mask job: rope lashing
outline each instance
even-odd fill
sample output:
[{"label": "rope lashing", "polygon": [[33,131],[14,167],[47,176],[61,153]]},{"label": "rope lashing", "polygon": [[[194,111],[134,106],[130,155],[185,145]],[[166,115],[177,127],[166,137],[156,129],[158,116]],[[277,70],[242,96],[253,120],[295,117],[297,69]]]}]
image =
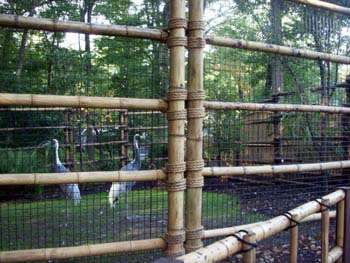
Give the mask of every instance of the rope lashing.
[{"label": "rope lashing", "polygon": [[248,234],[250,233],[246,230],[239,230],[239,231],[231,235],[234,237],[239,241],[244,244],[250,246],[250,248],[248,249],[243,249],[239,252],[243,253],[247,252],[258,247],[257,243],[252,243],[245,240],[238,235],[238,233],[243,233]]},{"label": "rope lashing", "polygon": [[331,208],[332,207],[323,203],[317,199],[313,200],[318,203],[321,207],[321,212],[322,212],[326,210],[330,210]]},{"label": "rope lashing", "polygon": [[286,212],[283,214],[281,215],[285,217],[290,221],[290,226],[284,230],[286,231],[292,228],[297,227],[300,223],[300,222],[294,219],[293,220],[293,216],[290,212]]}]

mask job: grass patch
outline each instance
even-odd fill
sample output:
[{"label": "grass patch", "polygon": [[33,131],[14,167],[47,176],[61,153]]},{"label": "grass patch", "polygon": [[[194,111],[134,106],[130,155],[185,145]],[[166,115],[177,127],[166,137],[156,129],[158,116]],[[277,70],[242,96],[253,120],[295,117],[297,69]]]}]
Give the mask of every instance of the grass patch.
[{"label": "grass patch", "polygon": [[[140,216],[134,220],[126,220],[126,207],[125,196],[121,197],[115,208],[110,208],[107,198],[107,192],[83,195],[80,205],[74,206],[72,201],[64,199],[54,199],[30,202],[26,201],[0,203],[0,250],[6,250],[45,247],[68,246],[136,239],[152,238],[162,236],[166,230],[167,198],[167,191],[155,189],[135,190],[129,193],[128,200],[130,214]],[[215,223],[223,227],[222,222],[233,222],[236,218],[241,216],[242,212],[238,198],[232,194],[212,192],[203,192],[203,221]],[[263,217],[258,214],[248,214],[248,220]]]}]

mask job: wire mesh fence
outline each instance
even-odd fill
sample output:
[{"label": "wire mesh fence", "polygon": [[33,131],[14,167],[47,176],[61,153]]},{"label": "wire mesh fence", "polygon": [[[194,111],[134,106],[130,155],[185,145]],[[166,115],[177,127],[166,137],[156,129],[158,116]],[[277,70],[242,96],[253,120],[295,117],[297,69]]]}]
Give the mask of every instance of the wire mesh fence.
[{"label": "wire mesh fence", "polygon": [[[3,92],[20,93],[146,98],[165,98],[169,85],[169,57],[167,44],[154,41],[82,34],[39,31],[1,27],[0,32],[0,78]],[[0,173],[44,173],[52,171],[54,152],[45,143],[55,138],[59,144],[58,158],[69,171],[113,171],[121,169],[135,160],[135,135],[145,136],[138,145],[147,151],[139,169],[145,170],[166,168],[168,152],[168,124],[164,112],[83,108],[0,107]],[[163,181],[132,183],[132,189],[127,188],[113,205],[109,200],[111,183],[91,184],[79,184],[80,203],[76,204],[65,196],[62,185],[16,186],[0,186],[0,251],[73,246],[165,237],[168,217],[168,192]],[[216,111],[208,110],[204,119],[203,154],[206,166],[245,166],[249,165],[311,163],[347,160],[350,147],[349,118],[344,114],[232,110]],[[206,93],[206,100],[273,103],[282,103],[348,106],[350,102],[346,77],[350,73],[349,66],[338,63],[287,57],[273,54],[208,45],[205,50],[204,84]],[[348,50],[348,20],[345,16],[288,1],[218,1],[205,1],[206,33],[215,35],[296,47],[336,54],[346,54]],[[349,169],[337,170],[211,178],[206,178],[203,190],[202,223],[206,229],[219,228],[265,220],[349,183]],[[166,28],[170,13],[169,1],[145,0],[141,1],[53,1],[39,6],[9,1],[0,2],[0,13],[46,17],[51,19],[120,24],[152,28]],[[283,234],[277,239],[264,241],[258,251],[261,262],[285,262],[288,234]],[[150,262],[164,253],[157,250],[153,252],[117,254],[76,259],[70,262]],[[310,223],[302,229],[301,242],[305,242],[300,258],[301,262],[309,262],[318,256],[320,243],[316,223]]]}]

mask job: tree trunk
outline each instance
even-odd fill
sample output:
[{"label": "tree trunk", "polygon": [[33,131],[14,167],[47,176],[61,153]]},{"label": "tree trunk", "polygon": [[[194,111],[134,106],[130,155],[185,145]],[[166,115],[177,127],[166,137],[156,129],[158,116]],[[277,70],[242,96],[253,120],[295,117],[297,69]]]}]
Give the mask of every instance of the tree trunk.
[{"label": "tree trunk", "polygon": [[[86,76],[86,95],[91,95],[91,72],[92,68],[91,59],[91,53],[90,36],[89,34],[85,34],[85,67],[84,65]],[[95,125],[91,119],[91,115],[89,113],[86,115],[87,131],[87,141],[88,147],[87,145],[88,158],[90,161],[94,161],[94,146],[89,144],[94,143],[93,125]],[[84,22],[91,23],[91,19],[93,7],[95,2],[94,0],[85,0],[84,2],[84,6],[82,10],[81,17],[82,22]]]},{"label": "tree trunk", "polygon": [[[269,73],[271,74],[269,78],[271,82],[272,100],[273,103],[279,103],[279,94],[283,89],[283,72],[282,67],[281,58],[275,55],[272,59],[270,67],[271,72]],[[283,41],[282,40],[282,10],[283,6],[281,0],[271,0],[271,24],[272,30],[271,39],[271,43],[281,45]],[[273,134],[274,156],[274,163],[276,164],[281,163],[282,159],[282,151],[280,137],[281,139],[281,115],[278,113],[274,113],[272,117],[273,125]]]},{"label": "tree trunk", "polygon": [[22,36],[21,42],[18,54],[16,70],[16,75],[17,83],[18,85],[21,79],[23,68],[25,55],[26,45],[28,38],[28,33],[29,33],[27,29],[24,29]]}]

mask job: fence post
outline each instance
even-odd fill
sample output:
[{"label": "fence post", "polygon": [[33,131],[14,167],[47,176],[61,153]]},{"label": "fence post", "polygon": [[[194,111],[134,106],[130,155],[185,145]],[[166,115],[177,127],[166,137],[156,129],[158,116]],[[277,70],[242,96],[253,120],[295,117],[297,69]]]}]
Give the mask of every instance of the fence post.
[{"label": "fence post", "polygon": [[330,206],[330,203],[328,199],[322,199],[321,204],[321,225],[322,223],[321,232],[321,242],[322,258],[321,262],[324,263],[328,263],[329,243],[329,228],[330,222],[329,211],[328,207]]},{"label": "fence post", "polygon": [[254,244],[255,244],[256,240],[256,235],[254,232],[248,231],[248,233],[243,236],[243,240],[248,243],[246,244],[243,244],[243,250],[248,250],[243,254],[243,258],[242,262],[245,263],[255,263],[256,261],[256,251],[255,247],[251,247],[251,245],[249,245],[249,243]]},{"label": "fence post", "polygon": [[189,0],[189,20],[188,27],[189,31],[188,44],[189,54],[188,97],[187,114],[188,118],[187,131],[186,163],[187,167],[187,181],[186,204],[186,245],[185,243],[186,252],[191,252],[203,246],[201,239],[203,235],[202,216],[202,189],[204,182],[202,174],[202,170],[204,166],[204,161],[202,157],[203,131],[203,119],[205,115],[205,111],[203,105],[204,96],[203,81],[203,50],[205,46],[205,40],[203,36],[204,29],[203,14],[203,0]]},{"label": "fence post", "polygon": [[168,103],[167,117],[168,121],[168,153],[167,176],[168,206],[168,221],[166,237],[167,244],[166,255],[174,257],[184,254],[184,243],[185,239],[184,222],[184,191],[186,187],[186,181],[184,177],[184,173],[186,169],[186,163],[184,162],[185,150],[185,122],[187,118],[185,107],[185,100],[187,96],[186,89],[184,88],[185,78],[185,50],[186,42],[185,30],[187,26],[187,22],[185,12],[185,0],[170,0],[169,36],[167,40],[167,44],[170,51],[170,87],[167,95]]},{"label": "fence post", "polygon": [[298,237],[299,229],[298,225],[294,222],[292,222],[297,220],[293,214],[292,217],[291,217],[293,221],[291,222],[290,237],[290,253],[289,262],[292,263],[297,263],[298,253]]},{"label": "fence post", "polygon": [[344,205],[345,203],[344,220],[344,229],[343,252],[343,263],[350,263],[350,187],[342,187],[341,189],[345,192]]},{"label": "fence post", "polygon": [[[345,202],[346,201],[342,200],[337,203],[336,214],[336,246],[343,247],[344,239],[344,222]],[[342,263],[342,257],[335,262],[339,263]]]}]

